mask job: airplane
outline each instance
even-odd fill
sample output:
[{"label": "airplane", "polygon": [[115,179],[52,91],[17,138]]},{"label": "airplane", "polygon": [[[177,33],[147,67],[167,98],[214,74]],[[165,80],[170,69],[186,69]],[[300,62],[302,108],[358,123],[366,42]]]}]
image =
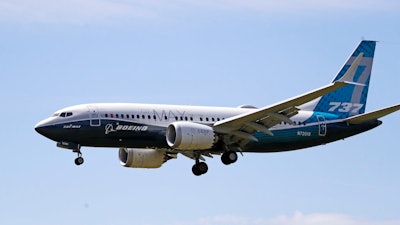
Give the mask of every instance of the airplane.
[{"label": "airplane", "polygon": [[119,158],[121,166],[133,168],[160,168],[166,161],[177,158],[179,153],[195,161],[191,171],[197,176],[207,173],[208,167],[204,157],[212,157],[220,154],[222,163],[228,165],[236,162],[239,154],[250,152],[263,153],[288,151],[311,147],[337,141],[373,129],[383,123],[378,119],[400,109],[400,104],[365,113],[366,104],[375,49],[376,41],[362,40],[330,84],[295,97],[261,108],[245,105],[236,108],[150,104],[112,103],[82,104],[69,107],[56,111],[52,116],[36,124],[35,129],[38,133],[56,142],[58,147],[71,150],[77,154],[76,165],[84,163],[80,147],[106,147],[119,148]]}]

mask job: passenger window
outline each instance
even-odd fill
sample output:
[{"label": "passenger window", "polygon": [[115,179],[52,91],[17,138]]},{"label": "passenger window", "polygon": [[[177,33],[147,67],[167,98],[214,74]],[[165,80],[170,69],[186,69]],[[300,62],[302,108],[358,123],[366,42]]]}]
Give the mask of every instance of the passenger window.
[{"label": "passenger window", "polygon": [[165,116],[164,119],[167,120],[168,120],[167,116]]},{"label": "passenger window", "polygon": [[116,114],[116,118],[119,118],[119,114]]},{"label": "passenger window", "polygon": [[152,116],[148,115],[148,119],[151,119],[151,117]]},{"label": "passenger window", "polygon": [[105,114],[105,117],[108,117],[108,114]]},{"label": "passenger window", "polygon": [[124,114],[121,114],[121,118],[124,118]]}]

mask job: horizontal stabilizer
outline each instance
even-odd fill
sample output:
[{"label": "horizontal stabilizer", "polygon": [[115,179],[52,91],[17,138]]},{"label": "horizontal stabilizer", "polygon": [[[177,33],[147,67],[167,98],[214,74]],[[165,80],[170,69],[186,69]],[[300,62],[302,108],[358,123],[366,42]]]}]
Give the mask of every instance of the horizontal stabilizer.
[{"label": "horizontal stabilizer", "polygon": [[353,124],[359,124],[370,121],[375,120],[382,117],[394,112],[398,110],[400,110],[400,104],[399,104],[397,105],[396,105],[382,109],[367,113],[354,116],[347,119],[346,120],[348,123]]}]

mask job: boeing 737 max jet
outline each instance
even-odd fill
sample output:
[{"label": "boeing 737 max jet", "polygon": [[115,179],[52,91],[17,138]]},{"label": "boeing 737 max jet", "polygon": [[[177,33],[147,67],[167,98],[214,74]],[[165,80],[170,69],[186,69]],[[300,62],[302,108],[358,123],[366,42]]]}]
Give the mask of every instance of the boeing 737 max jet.
[{"label": "boeing 737 max jet", "polygon": [[255,152],[259,153],[295,150],[328,143],[355,135],[379,126],[382,122],[378,119],[400,109],[400,104],[371,112],[365,113],[367,97],[376,41],[362,41],[329,85],[281,102],[261,108],[246,106],[235,108],[167,105],[134,104],[126,103],[83,104],[65,108],[57,111],[50,117],[38,123],[34,128],[38,133],[56,142],[58,147],[72,150],[79,156],[74,160],[78,166],[84,162],[81,152],[82,146],[119,148],[119,158],[122,166],[137,168],[159,168],[164,163],[180,154],[195,160],[192,170],[195,175],[202,175],[209,170],[204,158],[220,154],[222,162],[227,165],[236,162],[238,157],[237,153]]}]

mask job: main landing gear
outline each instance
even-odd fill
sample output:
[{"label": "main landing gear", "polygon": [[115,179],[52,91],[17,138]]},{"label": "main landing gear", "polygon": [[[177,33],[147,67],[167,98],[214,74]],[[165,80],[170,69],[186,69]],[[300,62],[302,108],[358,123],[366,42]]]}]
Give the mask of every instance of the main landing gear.
[{"label": "main landing gear", "polygon": [[[207,173],[208,169],[208,167],[206,163],[204,162],[200,162],[199,157],[200,159],[200,155],[198,153],[196,156],[195,154],[196,162],[194,166],[193,164],[192,170],[193,174],[197,176],[203,175],[203,174]],[[229,151],[224,152],[221,157],[221,161],[226,165],[228,165],[236,162],[238,158],[238,157],[237,153],[234,151],[229,150]]]}]

